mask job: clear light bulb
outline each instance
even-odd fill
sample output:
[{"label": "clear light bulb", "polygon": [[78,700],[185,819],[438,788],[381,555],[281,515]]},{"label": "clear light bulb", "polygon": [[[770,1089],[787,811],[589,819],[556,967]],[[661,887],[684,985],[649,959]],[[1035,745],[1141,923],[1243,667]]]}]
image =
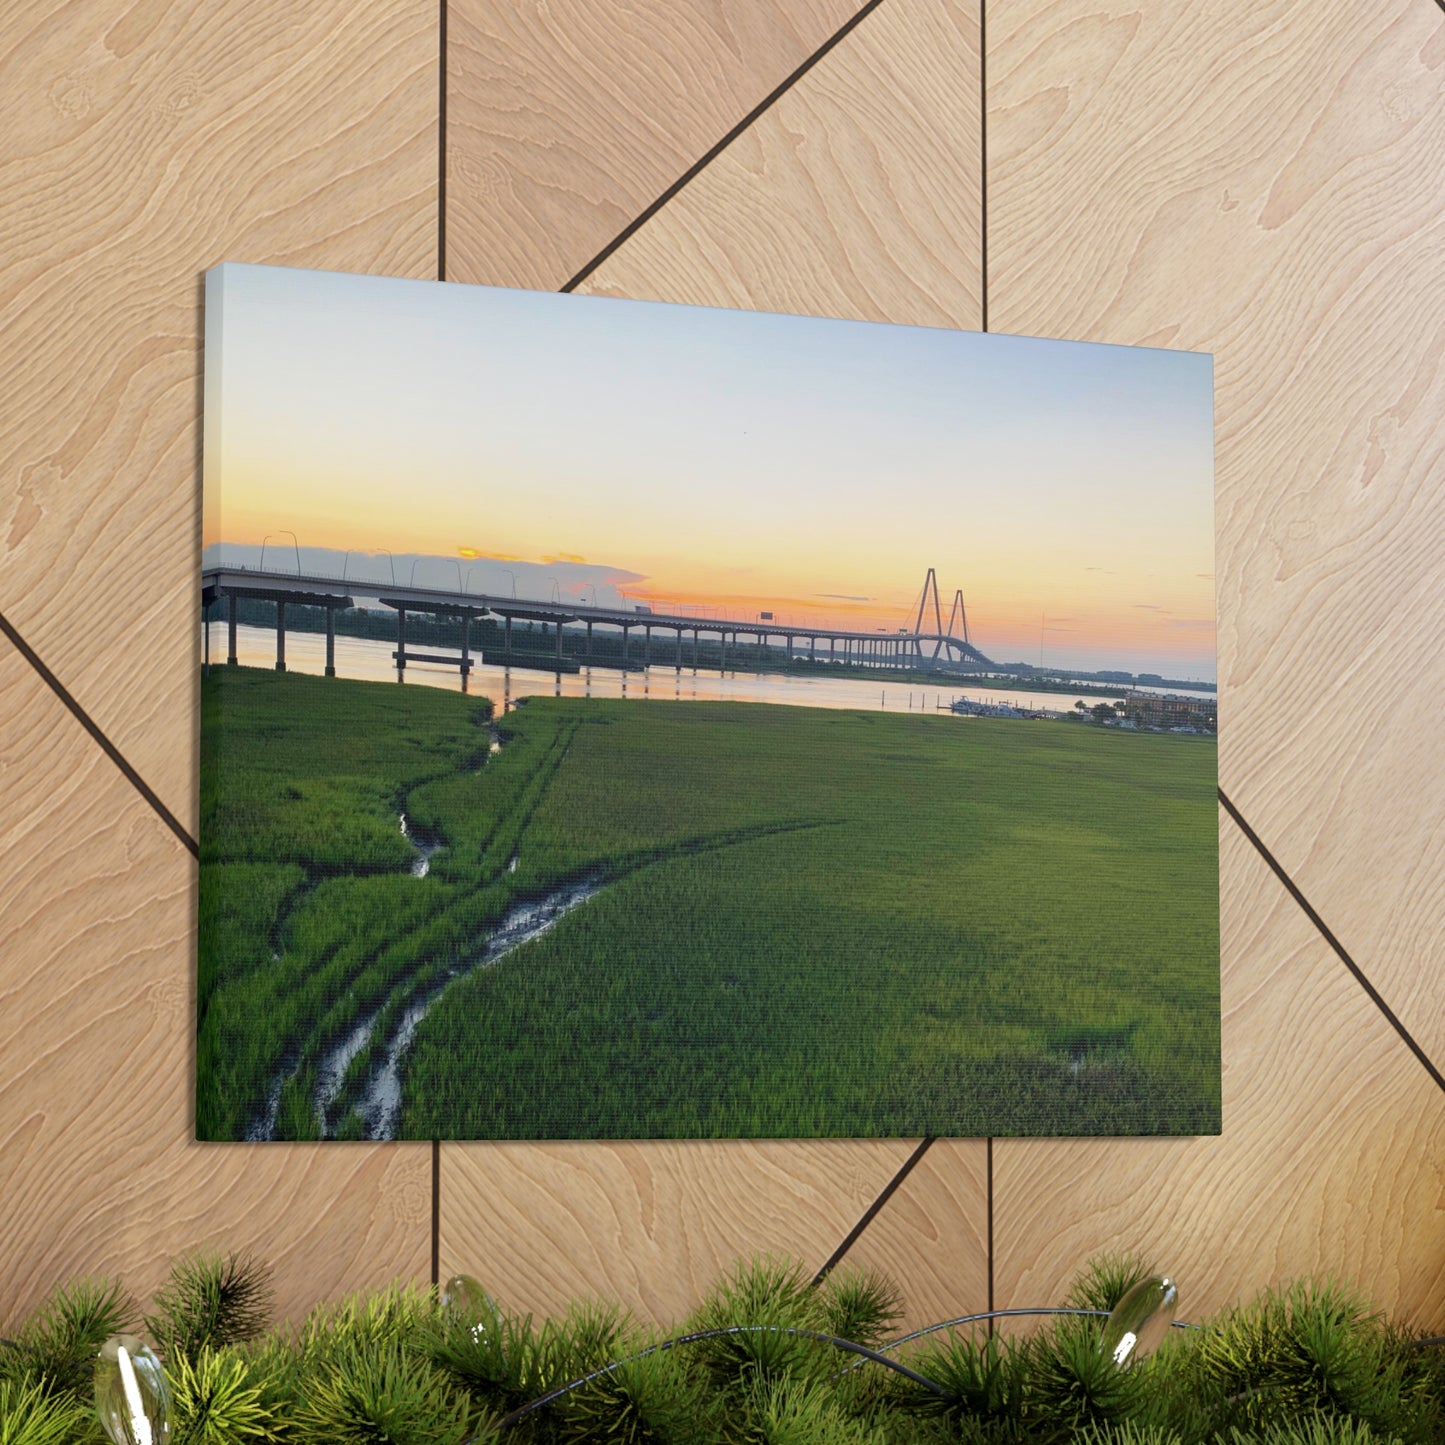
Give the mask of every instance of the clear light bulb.
[{"label": "clear light bulb", "polygon": [[1178,1300],[1178,1290],[1171,1278],[1164,1276],[1154,1276],[1139,1282],[1122,1297],[1105,1322],[1100,1341],[1100,1350],[1122,1367],[1130,1364],[1155,1348],[1165,1336],[1175,1316]]},{"label": "clear light bulb", "polygon": [[479,1282],[469,1275],[459,1274],[449,1279],[443,1288],[441,1297],[444,1314],[453,1326],[466,1331],[474,1342],[480,1345],[492,1341],[500,1354],[501,1328],[501,1311]]},{"label": "clear light bulb", "polygon": [[163,1368],[155,1353],[138,1337],[123,1334],[111,1336],[100,1349],[94,1369],[95,1398],[100,1421],[113,1445],[167,1445],[170,1439],[170,1395]]}]

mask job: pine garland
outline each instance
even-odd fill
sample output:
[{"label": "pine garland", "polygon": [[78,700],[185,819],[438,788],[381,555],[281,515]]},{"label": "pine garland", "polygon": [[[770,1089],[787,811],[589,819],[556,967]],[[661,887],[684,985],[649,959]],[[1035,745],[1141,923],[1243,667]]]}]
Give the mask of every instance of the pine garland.
[{"label": "pine garland", "polygon": [[[815,1289],[799,1267],[767,1259],[740,1264],[713,1288],[696,1312],[671,1334],[640,1327],[618,1308],[584,1303],[551,1321],[509,1314],[475,1293],[463,1313],[430,1290],[396,1288],[317,1308],[299,1326],[264,1332],[270,1293],[267,1271],[248,1257],[199,1255],[179,1260],[143,1325],[164,1360],[172,1396],[172,1445],[464,1445],[556,1445],[593,1441],[616,1445],[1060,1445],[1434,1445],[1445,1440],[1445,1351],[1388,1322],[1353,1293],[1328,1280],[1298,1283],[1171,1336],[1154,1354],[1122,1370],[1099,1348],[1100,1320],[1061,1316],[1029,1334],[962,1326],[890,1346],[900,1304],[895,1287],[875,1274],[839,1272]],[[119,1286],[83,1280],[64,1287],[0,1343],[0,1445],[106,1445],[93,1404],[91,1376],[96,1351],[107,1336],[132,1325],[137,1311]],[[1135,1259],[1104,1256],[1089,1265],[1068,1294],[1071,1306],[1107,1311],[1148,1271]],[[907,1372],[885,1369],[866,1354],[883,1350]]]}]

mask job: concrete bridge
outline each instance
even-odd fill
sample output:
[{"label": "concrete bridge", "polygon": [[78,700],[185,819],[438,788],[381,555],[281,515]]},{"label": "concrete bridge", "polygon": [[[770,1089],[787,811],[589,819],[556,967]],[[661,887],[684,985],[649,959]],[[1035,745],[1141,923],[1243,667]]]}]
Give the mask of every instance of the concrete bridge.
[{"label": "concrete bridge", "polygon": [[[202,617],[209,619],[214,603],[227,603],[228,663],[236,663],[236,600],[246,597],[276,604],[276,669],[285,671],[286,607],[299,604],[326,610],[326,676],[334,675],[335,613],[355,606],[353,593],[375,598],[397,614],[397,670],[412,662],[440,662],[468,673],[474,665],[470,643],[471,622],[484,617],[501,621],[505,654],[511,656],[514,622],[536,623],[553,632],[553,655],[561,670],[565,629],[585,628],[585,640],[573,632],[575,660],[585,665],[594,662],[594,628],[620,631],[622,666],[653,666],[654,634],[672,641],[672,664],[680,669],[690,636],[693,668],[700,666],[700,638],[715,639],[717,670],[726,672],[730,646],[735,665],[747,666],[753,648],[760,657],[773,641],[782,644],[787,662],[799,658],[839,662],[849,666],[934,670],[953,664],[993,665],[969,640],[961,592],[956,593],[948,625],[943,624],[934,570],[930,567],[914,627],[891,633],[778,623],[773,620],[737,621],[661,613],[640,606],[627,609],[533,600],[439,588],[366,583],[364,592],[354,581],[297,572],[220,566],[202,571]],[[461,620],[463,645],[456,656],[407,651],[407,615],[415,613]]]}]

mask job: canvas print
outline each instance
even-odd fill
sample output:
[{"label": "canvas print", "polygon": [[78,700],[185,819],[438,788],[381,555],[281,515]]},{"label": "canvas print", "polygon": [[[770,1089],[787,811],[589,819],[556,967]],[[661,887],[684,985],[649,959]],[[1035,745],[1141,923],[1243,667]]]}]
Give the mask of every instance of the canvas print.
[{"label": "canvas print", "polygon": [[1220,1078],[1212,360],[1206,355],[227,264],[207,276],[196,1135],[205,1140],[492,1139],[1197,1134],[1220,1130]]}]

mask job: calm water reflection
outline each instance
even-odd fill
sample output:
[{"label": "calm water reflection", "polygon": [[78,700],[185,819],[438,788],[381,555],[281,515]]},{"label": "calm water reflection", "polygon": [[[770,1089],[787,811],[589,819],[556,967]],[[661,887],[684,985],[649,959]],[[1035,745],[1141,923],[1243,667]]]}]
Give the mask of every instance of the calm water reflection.
[{"label": "calm water reflection", "polygon": [[[656,665],[646,673],[597,668],[558,675],[541,671],[475,665],[467,692],[492,698],[500,712],[527,695],[659,700],[772,702],[827,708],[900,712],[945,710],[957,696],[987,702],[1014,702],[1027,709],[1071,710],[1081,695],[1090,705],[1101,698],[1077,693],[1036,693],[944,683],[937,685],[837,676],[699,672]],[[395,683],[394,642],[336,635],[335,660],[338,676]],[[319,675],[324,674],[325,636],[287,631],[285,648],[288,670]],[[237,628],[237,659],[246,666],[269,667],[275,663],[275,633],[271,629],[242,625]],[[405,683],[461,690],[459,670],[430,664],[408,663]],[[226,624],[214,619],[209,625],[211,663],[225,663]]]}]

